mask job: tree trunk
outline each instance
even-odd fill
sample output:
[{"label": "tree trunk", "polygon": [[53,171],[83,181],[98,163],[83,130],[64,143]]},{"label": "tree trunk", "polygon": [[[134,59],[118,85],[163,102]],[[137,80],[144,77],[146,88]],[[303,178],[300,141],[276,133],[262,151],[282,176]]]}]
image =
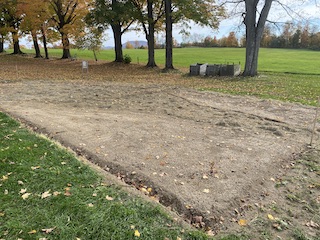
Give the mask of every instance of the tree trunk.
[{"label": "tree trunk", "polygon": [[166,24],[166,53],[165,66],[165,70],[167,70],[174,69],[173,64],[173,53],[172,55],[173,47],[172,26],[173,25],[172,14],[172,0],[165,0],[165,6]]},{"label": "tree trunk", "polygon": [[0,41],[0,53],[3,53],[4,51],[4,38],[1,34]]},{"label": "tree trunk", "polygon": [[242,76],[255,76],[259,73],[257,72],[258,66],[258,57],[260,45],[265,25],[273,0],[266,0],[265,2],[259,18],[257,23],[257,5],[260,0],[245,0],[246,10],[246,15],[244,20],[246,27],[246,62],[244,71]]},{"label": "tree trunk", "polygon": [[35,58],[42,58],[40,51],[40,48],[38,43],[38,39],[36,33],[37,32],[31,31],[31,33],[32,37],[35,50],[36,55]]},{"label": "tree trunk", "polygon": [[19,41],[18,34],[17,32],[12,32],[13,41],[13,45],[14,49],[13,54],[23,54],[22,50],[21,52]]},{"label": "tree trunk", "polygon": [[63,54],[62,59],[67,59],[71,58],[70,49],[70,44],[67,34],[63,33],[61,33],[62,38],[63,50]]},{"label": "tree trunk", "polygon": [[116,23],[117,24],[111,24],[113,32],[114,37],[115,49],[115,62],[123,62],[123,58],[122,43],[122,35],[121,28],[120,24]]},{"label": "tree trunk", "polygon": [[93,50],[94,58],[96,62],[98,61],[97,57],[96,52],[97,51]]},{"label": "tree trunk", "polygon": [[155,25],[153,15],[153,2],[150,0],[147,1],[148,17],[148,33],[145,34],[148,36],[146,36],[148,43],[148,60],[147,67],[152,67],[152,68],[157,66],[155,60],[155,36],[154,38],[155,30]]},{"label": "tree trunk", "polygon": [[49,59],[47,44],[46,33],[44,26],[42,25],[41,29],[43,41],[43,44],[45,52],[45,58],[48,59]]}]

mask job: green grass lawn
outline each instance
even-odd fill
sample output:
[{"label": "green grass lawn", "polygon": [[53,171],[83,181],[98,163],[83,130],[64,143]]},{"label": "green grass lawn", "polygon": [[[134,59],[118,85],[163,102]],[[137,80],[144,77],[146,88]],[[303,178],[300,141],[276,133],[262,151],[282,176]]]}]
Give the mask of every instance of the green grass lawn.
[{"label": "green grass lawn", "polygon": [[[297,73],[304,74],[320,74],[320,51],[304,50],[279,49],[261,48],[259,58],[259,72],[266,72]],[[210,63],[214,64],[235,63],[241,63],[243,69],[245,62],[245,48],[175,48],[173,51],[174,66],[179,67],[187,67],[191,64],[196,63]],[[124,54],[130,55],[133,63],[147,64],[147,49],[124,49]],[[78,59],[93,59],[93,52],[86,50],[78,50],[72,49],[71,54],[73,55],[77,54]],[[98,59],[102,60],[113,61],[114,59],[114,50],[110,49],[111,50],[101,50],[98,54]],[[165,50],[161,49],[157,49],[155,52],[156,62],[163,67],[165,60]],[[50,49],[49,56],[62,57],[62,50],[58,49]],[[23,50],[27,53],[33,53],[33,50]]]},{"label": "green grass lawn", "polygon": [[0,239],[57,239],[62,240],[83,239],[175,239],[209,239],[205,234],[197,231],[184,230],[176,223],[157,205],[145,202],[141,199],[126,193],[118,187],[104,182],[101,177],[87,166],[81,163],[70,153],[44,138],[31,133],[22,127],[15,121],[0,112]]}]

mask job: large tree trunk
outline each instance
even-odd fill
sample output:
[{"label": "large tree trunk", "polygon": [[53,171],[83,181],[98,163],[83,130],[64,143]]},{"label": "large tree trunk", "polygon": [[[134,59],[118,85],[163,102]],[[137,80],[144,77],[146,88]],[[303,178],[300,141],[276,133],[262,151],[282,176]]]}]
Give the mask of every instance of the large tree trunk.
[{"label": "large tree trunk", "polygon": [[173,43],[172,30],[173,26],[172,13],[172,0],[165,0],[165,6],[166,24],[166,53],[165,66],[165,70],[167,70],[174,69],[173,64]]},{"label": "large tree trunk", "polygon": [[260,0],[245,0],[246,10],[245,22],[246,28],[246,62],[244,71],[242,76],[255,76],[259,73],[257,72],[258,66],[258,57],[260,45],[266,20],[270,10],[273,0],[265,0],[265,2],[258,21],[257,20],[257,5]]},{"label": "large tree trunk", "polygon": [[67,34],[66,34],[62,32],[61,34],[63,47],[63,54],[62,59],[67,59],[71,58],[70,49],[70,44]]},{"label": "large tree trunk", "polygon": [[148,17],[148,33],[145,34],[148,36],[146,36],[148,43],[148,60],[147,67],[155,67],[157,66],[155,60],[155,36],[154,38],[155,30],[155,25],[153,15],[153,2],[150,0],[147,1]]},{"label": "large tree trunk", "polygon": [[38,40],[36,32],[32,31],[31,32],[32,37],[35,50],[36,55],[35,58],[42,58],[40,51],[40,46],[39,48]]},{"label": "large tree trunk", "polygon": [[16,32],[12,32],[13,43],[13,47],[14,49],[13,54],[23,54],[23,53],[20,48],[18,33]]},{"label": "large tree trunk", "polygon": [[46,32],[43,24],[41,28],[42,36],[43,44],[45,52],[45,58],[48,59],[49,59],[49,57],[47,45]]},{"label": "large tree trunk", "polygon": [[122,43],[122,35],[121,28],[120,24],[111,24],[113,32],[114,37],[115,49],[115,62],[123,62],[123,58]]}]

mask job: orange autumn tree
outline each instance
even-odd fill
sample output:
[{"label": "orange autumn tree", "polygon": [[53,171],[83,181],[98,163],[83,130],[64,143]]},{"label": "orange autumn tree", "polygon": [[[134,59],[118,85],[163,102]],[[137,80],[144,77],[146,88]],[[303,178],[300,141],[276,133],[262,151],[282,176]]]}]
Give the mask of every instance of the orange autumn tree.
[{"label": "orange autumn tree", "polygon": [[21,28],[24,32],[28,32],[31,34],[36,55],[36,58],[42,57],[40,51],[38,40],[38,34],[42,34],[43,41],[45,50],[46,58],[48,58],[48,52],[46,48],[46,38],[45,34],[46,30],[45,27],[51,17],[48,10],[49,4],[49,0],[33,0],[31,1],[22,1],[18,4],[18,8],[21,13],[24,14],[24,17],[21,24]]},{"label": "orange autumn tree", "polygon": [[23,53],[20,48],[19,39],[20,33],[21,35],[20,26],[21,22],[24,16],[18,10],[18,0],[0,0],[1,22],[1,28],[3,33],[1,34],[6,34],[10,32],[12,36],[12,40],[13,48],[14,49],[13,54],[21,54]]},{"label": "orange autumn tree", "polygon": [[89,7],[87,6],[92,2],[88,0],[49,0],[50,8],[52,16],[52,20],[55,28],[60,34],[62,42],[63,48],[63,52],[62,59],[71,58],[70,49],[70,38],[76,38],[78,34],[82,32],[85,26],[83,19],[87,15]]}]

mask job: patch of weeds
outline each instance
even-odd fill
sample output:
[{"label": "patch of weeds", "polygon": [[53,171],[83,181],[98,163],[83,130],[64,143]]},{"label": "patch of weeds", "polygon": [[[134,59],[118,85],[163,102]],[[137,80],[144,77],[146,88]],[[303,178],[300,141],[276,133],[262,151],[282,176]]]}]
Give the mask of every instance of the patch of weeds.
[{"label": "patch of weeds", "polygon": [[127,54],[125,54],[123,60],[124,63],[126,64],[130,64],[132,60],[132,58]]},{"label": "patch of weeds", "polygon": [[299,203],[302,201],[298,198],[300,197],[295,196],[297,195],[291,194],[287,194],[286,197],[289,201]]},{"label": "patch of weeds", "polygon": [[251,239],[249,236],[245,235],[244,234],[239,236],[240,235],[236,235],[232,234],[230,235],[224,236],[220,238],[217,239],[220,240],[246,240]]},{"label": "patch of weeds", "polygon": [[296,229],[294,230],[292,235],[295,240],[310,240],[310,238],[306,237],[304,233],[299,229]]}]

